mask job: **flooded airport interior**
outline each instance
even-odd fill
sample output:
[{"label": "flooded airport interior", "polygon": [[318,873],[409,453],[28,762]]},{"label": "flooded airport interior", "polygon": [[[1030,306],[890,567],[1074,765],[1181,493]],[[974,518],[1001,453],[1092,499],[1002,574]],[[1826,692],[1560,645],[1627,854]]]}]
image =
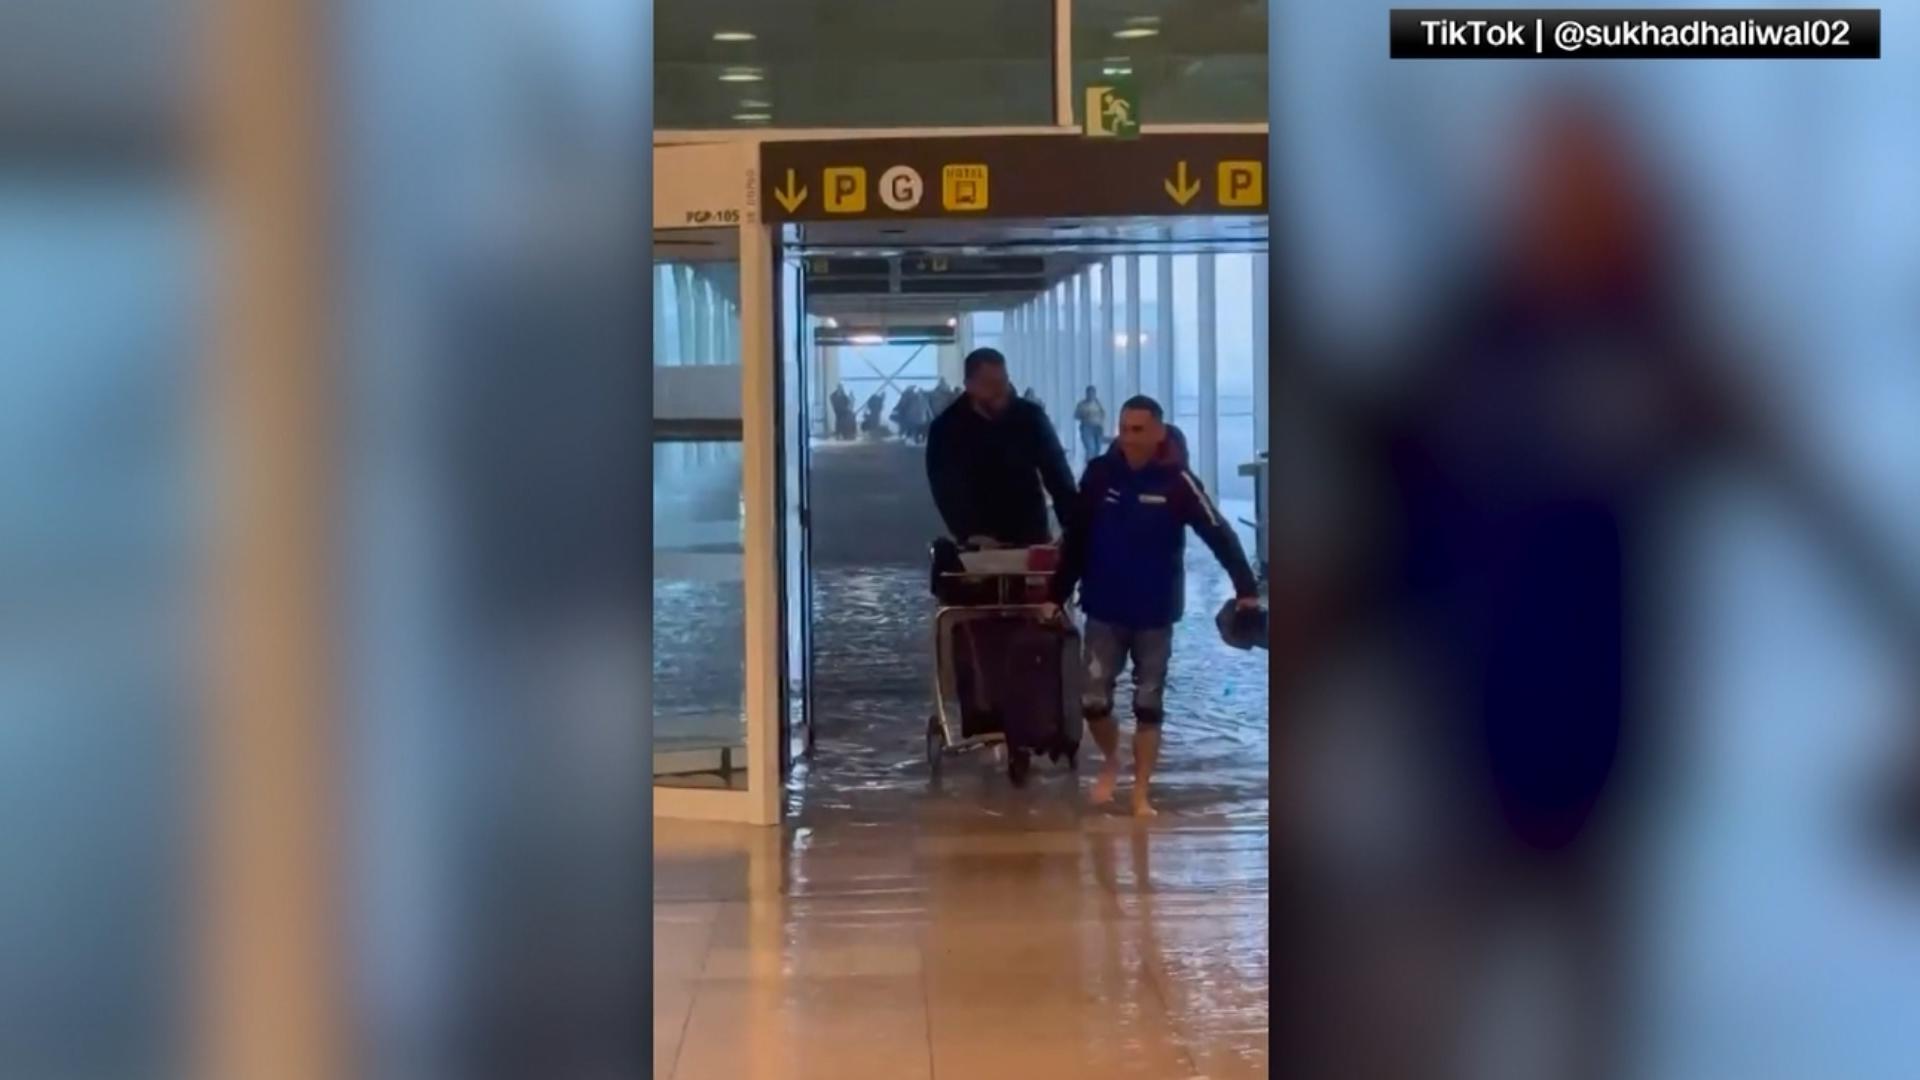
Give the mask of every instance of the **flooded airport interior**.
[{"label": "flooded airport interior", "polygon": [[[1098,757],[1089,740],[1076,765],[1041,759],[1027,784],[1015,788],[995,748],[954,756],[931,769],[924,737],[936,684],[929,546],[946,531],[929,490],[923,435],[900,400],[961,387],[963,357],[977,347],[1001,350],[1018,393],[1042,402],[1076,475],[1113,437],[1083,438],[1071,417],[1090,386],[1110,418],[1136,393],[1156,398],[1189,442],[1191,467],[1259,566],[1265,433],[1265,220],[1204,218],[813,226],[792,230],[782,248],[784,323],[782,468],[795,496],[784,559],[789,688],[780,794],[785,831],[741,834],[726,826],[660,821],[660,914],[684,966],[657,969],[658,1020],[685,1023],[657,1048],[689,1076],[753,1074],[760,1036],[738,1045],[712,1038],[714,965],[781,965],[800,975],[772,1000],[755,999],[750,983],[726,983],[725,1016],[776,1008],[810,1031],[808,1068],[883,1067],[885,1075],[974,1075],[1018,1065],[1070,1076],[1265,1076],[1268,765],[1266,654],[1223,644],[1213,616],[1234,588],[1204,544],[1188,542],[1186,616],[1175,633],[1157,817],[1150,828],[1084,797]],[[661,364],[704,368],[655,400],[686,419],[661,422],[655,454],[657,785],[701,791],[751,788],[743,700],[742,474],[739,435],[700,417],[690,388],[740,379],[729,358],[740,329],[738,257],[726,233],[673,232],[657,240],[655,349]],[[854,1020],[822,994],[872,996],[862,1026],[893,1051],[836,1056],[830,1040]],[[1015,1055],[978,1033],[1018,1025],[1037,1032]],[[1033,990],[1037,979],[1052,996],[1038,1014],[990,988]],[[780,882],[772,897],[734,876],[759,872]],[[1082,1009],[1086,994],[1113,1000],[1105,1016]],[[1115,714],[1131,727],[1124,679]]]}]

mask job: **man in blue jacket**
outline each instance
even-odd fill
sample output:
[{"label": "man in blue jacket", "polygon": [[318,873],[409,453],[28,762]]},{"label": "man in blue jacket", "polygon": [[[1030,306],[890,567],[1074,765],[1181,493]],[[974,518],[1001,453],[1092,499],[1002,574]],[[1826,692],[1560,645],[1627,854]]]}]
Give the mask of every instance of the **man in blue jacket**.
[{"label": "man in blue jacket", "polygon": [[1128,400],[1121,410],[1118,439],[1108,452],[1090,462],[1083,476],[1074,512],[1070,515],[1060,565],[1051,585],[1054,605],[1066,603],[1077,584],[1086,618],[1085,643],[1087,680],[1083,706],[1087,724],[1105,759],[1093,791],[1094,803],[1111,801],[1118,779],[1118,728],[1112,714],[1113,691],[1120,672],[1130,658],[1133,668],[1135,726],[1133,812],[1142,818],[1154,815],[1148,788],[1159,753],[1165,683],[1172,650],[1172,630],[1183,614],[1185,529],[1194,528],[1231,576],[1242,609],[1259,608],[1258,582],[1234,532],[1188,469],[1181,441],[1165,423],[1161,405],[1142,395]]}]

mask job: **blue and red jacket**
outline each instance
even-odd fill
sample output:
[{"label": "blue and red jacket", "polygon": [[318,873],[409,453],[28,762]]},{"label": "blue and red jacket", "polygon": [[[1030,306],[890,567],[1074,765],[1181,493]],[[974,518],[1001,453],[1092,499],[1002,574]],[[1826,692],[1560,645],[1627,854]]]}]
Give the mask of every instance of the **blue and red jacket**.
[{"label": "blue and red jacket", "polygon": [[1060,565],[1051,583],[1054,602],[1065,603],[1079,585],[1082,609],[1091,619],[1131,629],[1154,629],[1172,626],[1184,615],[1185,533],[1189,527],[1198,533],[1228,572],[1240,597],[1257,597],[1259,586],[1236,534],[1187,467],[1181,439],[1170,435],[1155,458],[1137,470],[1131,467],[1116,444],[1085,468],[1073,513],[1069,517]]}]

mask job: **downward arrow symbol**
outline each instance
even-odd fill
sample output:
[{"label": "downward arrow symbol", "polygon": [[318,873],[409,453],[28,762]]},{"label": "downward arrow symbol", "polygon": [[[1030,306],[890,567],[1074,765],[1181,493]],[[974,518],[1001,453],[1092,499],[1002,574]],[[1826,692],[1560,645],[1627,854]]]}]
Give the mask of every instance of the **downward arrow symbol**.
[{"label": "downward arrow symbol", "polygon": [[1163,181],[1163,187],[1171,198],[1179,205],[1184,207],[1200,192],[1202,184],[1197,179],[1189,180],[1188,163],[1183,160],[1177,163],[1176,178]]},{"label": "downward arrow symbol", "polygon": [[809,193],[807,187],[797,186],[796,170],[789,168],[786,172],[784,188],[776,188],[773,195],[787,213],[792,214],[807,198]]}]

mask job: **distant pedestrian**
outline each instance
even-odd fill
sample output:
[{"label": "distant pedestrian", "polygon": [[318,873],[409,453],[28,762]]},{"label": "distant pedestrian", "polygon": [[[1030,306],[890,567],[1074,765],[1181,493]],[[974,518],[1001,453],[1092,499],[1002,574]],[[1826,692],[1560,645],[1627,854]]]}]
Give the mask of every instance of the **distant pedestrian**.
[{"label": "distant pedestrian", "polygon": [[1105,449],[1105,430],[1106,418],[1104,406],[1098,399],[1096,386],[1087,386],[1085,398],[1076,406],[1074,418],[1077,423],[1086,463],[1092,463]]}]

